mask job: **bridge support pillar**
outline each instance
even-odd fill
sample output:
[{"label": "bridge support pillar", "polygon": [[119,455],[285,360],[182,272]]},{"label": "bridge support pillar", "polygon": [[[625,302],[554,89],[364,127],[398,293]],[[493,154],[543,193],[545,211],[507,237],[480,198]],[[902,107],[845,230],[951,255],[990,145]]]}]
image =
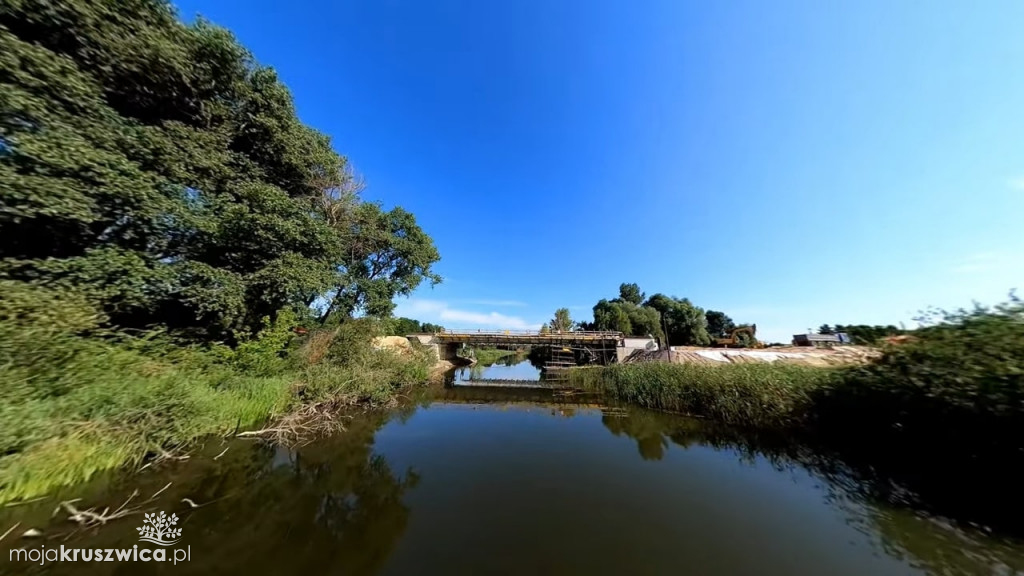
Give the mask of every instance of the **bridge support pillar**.
[{"label": "bridge support pillar", "polygon": [[440,361],[447,361],[455,363],[458,358],[457,353],[460,344],[456,343],[451,343],[439,342],[430,335],[412,335],[407,337],[410,341],[418,344],[430,351],[435,360]]},{"label": "bridge support pillar", "polygon": [[448,361],[454,363],[458,358],[457,352],[459,347],[459,344],[446,344],[442,343],[438,345],[439,359],[441,360]]}]

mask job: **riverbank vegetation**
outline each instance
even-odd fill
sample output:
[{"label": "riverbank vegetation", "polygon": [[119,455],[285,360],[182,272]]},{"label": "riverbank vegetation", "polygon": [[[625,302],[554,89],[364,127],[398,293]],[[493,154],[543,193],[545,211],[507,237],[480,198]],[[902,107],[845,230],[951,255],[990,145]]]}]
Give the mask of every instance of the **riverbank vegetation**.
[{"label": "riverbank vegetation", "polygon": [[782,363],[710,365],[644,363],[574,370],[570,377],[577,385],[646,407],[688,413],[739,427],[809,435],[843,444],[880,447],[890,451],[954,454],[979,466],[981,462],[1020,463],[1024,449],[1021,433],[1024,428],[1024,304],[1015,298],[997,307],[933,313],[908,342],[885,347],[880,358],[864,365],[835,368],[799,366]]},{"label": "riverbank vegetation", "polygon": [[122,3],[79,0],[58,3],[26,0],[0,10],[0,381],[4,397],[0,412],[0,501],[29,496],[109,468],[169,454],[208,433],[229,433],[310,404],[387,401],[397,386],[426,378],[426,366],[418,354],[401,356],[369,350],[369,339],[383,330],[373,319],[389,317],[395,297],[440,280],[431,267],[440,259],[432,240],[406,211],[360,200],[361,181],[327,137],[299,121],[290,94],[272,69],[259,65],[229,32],[201,20],[184,25],[168,2],[157,0]]},{"label": "riverbank vegetation", "polygon": [[400,387],[425,381],[432,363],[422,352],[400,355],[371,349],[368,341],[380,330],[372,319],[355,320],[298,338],[293,334],[294,315],[285,313],[252,338],[236,346],[185,344],[159,332],[130,337],[101,327],[100,317],[79,298],[6,284],[0,306],[0,379],[4,384],[4,401],[0,407],[0,502],[41,494],[60,486],[86,480],[96,472],[125,465],[137,465],[144,460],[177,457],[207,434],[228,435],[312,407],[333,412],[355,404],[387,404]]}]

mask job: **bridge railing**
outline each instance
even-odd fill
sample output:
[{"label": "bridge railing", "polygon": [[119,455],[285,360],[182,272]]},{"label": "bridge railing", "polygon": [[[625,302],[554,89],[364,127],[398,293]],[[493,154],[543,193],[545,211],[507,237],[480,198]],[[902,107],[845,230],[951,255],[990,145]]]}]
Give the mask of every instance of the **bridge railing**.
[{"label": "bridge railing", "polygon": [[538,330],[505,330],[483,329],[446,329],[434,334],[459,336],[463,335],[468,336],[578,336],[612,338],[622,338],[624,333],[615,331],[554,331],[542,332]]}]

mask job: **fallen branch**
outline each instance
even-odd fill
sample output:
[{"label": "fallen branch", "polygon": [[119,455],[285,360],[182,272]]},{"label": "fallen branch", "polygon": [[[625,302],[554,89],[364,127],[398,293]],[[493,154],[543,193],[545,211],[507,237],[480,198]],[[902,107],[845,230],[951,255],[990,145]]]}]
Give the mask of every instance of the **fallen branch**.
[{"label": "fallen branch", "polygon": [[78,523],[81,526],[103,525],[113,520],[133,514],[138,512],[138,508],[127,508],[128,504],[139,494],[137,489],[123,504],[112,513],[108,514],[109,507],[105,508],[102,512],[98,513],[92,508],[85,510],[80,510],[73,504],[81,499],[60,502],[54,514],[61,509],[65,510],[69,515],[68,520]]},{"label": "fallen branch", "polygon": [[150,501],[154,500],[157,496],[163,492],[172,485],[172,482],[169,482],[168,484],[158,491],[151,496],[148,501]]},{"label": "fallen branch", "polygon": [[158,457],[153,462],[159,462],[163,460],[176,460],[181,461],[189,459],[191,457],[188,455],[175,455],[162,449],[163,448],[158,448],[160,453]]},{"label": "fallen branch", "polygon": [[1,541],[12,532],[19,526],[20,526],[21,522],[19,521],[1,535],[0,536],[0,541]]},{"label": "fallen branch", "polygon": [[282,419],[275,426],[257,430],[238,432],[235,437],[264,439],[287,445],[300,445],[308,442],[317,437],[326,435],[345,429],[337,414],[339,407],[345,403],[337,400],[307,406],[307,407]]}]

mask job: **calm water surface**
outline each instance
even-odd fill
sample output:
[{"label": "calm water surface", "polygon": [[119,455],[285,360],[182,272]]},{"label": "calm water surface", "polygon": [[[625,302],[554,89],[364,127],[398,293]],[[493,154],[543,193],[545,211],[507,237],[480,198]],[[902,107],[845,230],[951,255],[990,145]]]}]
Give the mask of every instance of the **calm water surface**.
[{"label": "calm water surface", "polygon": [[[877,505],[811,462],[763,451],[728,432],[715,431],[699,421],[638,410],[552,401],[550,391],[526,391],[511,397],[493,391],[445,389],[429,401],[388,414],[366,413],[351,420],[345,432],[292,451],[248,441],[211,445],[192,460],[71,490],[67,496],[82,496],[81,506],[117,506],[136,488],[142,501],[170,482],[171,486],[143,508],[177,513],[182,519],[182,544],[191,547],[191,561],[179,565],[147,563],[59,563],[42,566],[9,562],[5,543],[0,568],[4,573],[87,574],[492,574],[633,574],[766,575],[1011,574],[1024,569],[1021,544],[961,529],[907,510]],[[124,518],[100,529],[76,533],[68,523],[45,524],[55,505],[52,501],[2,510],[0,533],[15,522],[44,527],[44,540],[13,539],[18,546],[130,547],[138,543],[139,516]],[[183,497],[201,505],[192,510]]]},{"label": "calm water surface", "polygon": [[529,360],[525,360],[520,356],[507,356],[488,366],[477,364],[470,366],[463,366],[456,369],[452,372],[451,384],[456,386],[469,385],[475,381],[486,380],[531,381],[539,380],[541,373],[540,369],[532,365]]}]

